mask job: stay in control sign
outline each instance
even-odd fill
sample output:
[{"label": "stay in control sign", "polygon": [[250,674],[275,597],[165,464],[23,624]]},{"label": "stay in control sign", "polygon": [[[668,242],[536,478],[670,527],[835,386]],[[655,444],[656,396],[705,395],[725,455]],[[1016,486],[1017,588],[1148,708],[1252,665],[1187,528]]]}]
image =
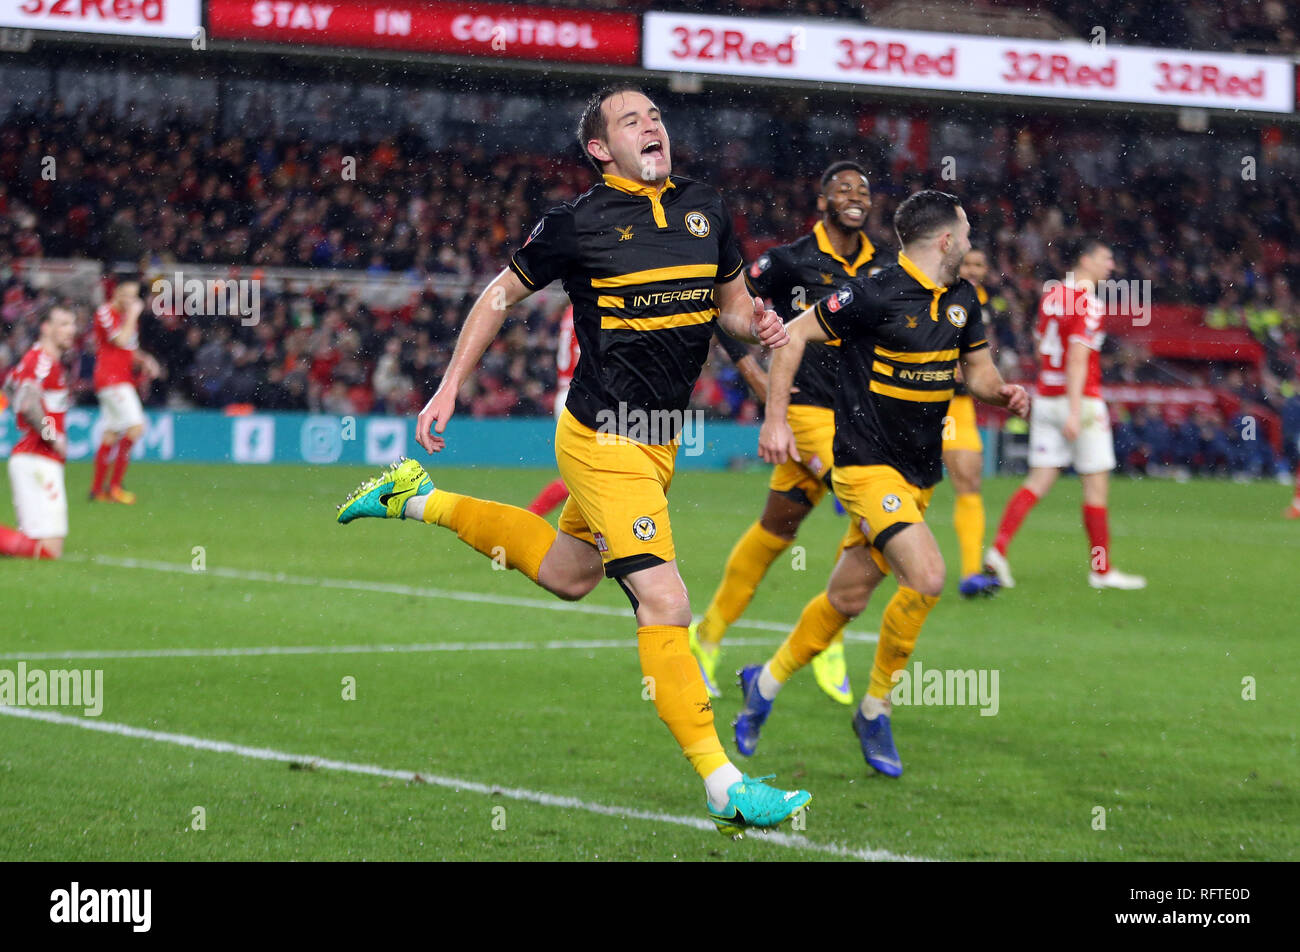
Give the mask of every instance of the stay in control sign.
[{"label": "stay in control sign", "polygon": [[875,29],[844,23],[720,17],[652,12],[644,17],[643,66],[655,70],[1059,98],[1290,113],[1295,107],[1295,77],[1293,64],[1285,58],[1037,40]]},{"label": "stay in control sign", "polygon": [[639,58],[639,25],[635,14],[503,3],[429,0],[414,3],[397,0],[333,0],[319,3],[287,0],[208,0],[208,25],[213,38],[287,44],[382,49],[431,54],[577,62],[593,64],[635,65]]},{"label": "stay in control sign", "polygon": [[0,27],[127,36],[139,36],[192,39],[198,32],[200,27],[200,0],[4,0],[0,5]]}]

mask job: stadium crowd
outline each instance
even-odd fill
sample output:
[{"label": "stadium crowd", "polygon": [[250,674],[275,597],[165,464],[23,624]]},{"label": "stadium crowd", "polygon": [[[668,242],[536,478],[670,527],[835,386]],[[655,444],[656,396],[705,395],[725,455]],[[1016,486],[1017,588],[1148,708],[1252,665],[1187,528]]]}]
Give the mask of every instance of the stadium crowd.
[{"label": "stadium crowd", "polygon": [[[217,407],[234,403],[335,413],[410,412],[421,407],[441,376],[475,281],[500,269],[542,211],[591,187],[595,174],[577,155],[493,154],[471,141],[432,147],[411,129],[370,144],[217,135],[213,127],[176,118],[147,127],[126,125],[103,112],[69,112],[57,102],[47,109],[11,113],[0,126],[0,279],[5,284],[0,366],[11,365],[29,338],[41,296],[27,287],[18,261],[30,257],[84,257],[136,267],[146,276],[168,272],[175,262],[348,270],[410,281],[410,301],[396,312],[370,309],[350,290],[327,282],[309,294],[263,293],[260,321],[249,328],[223,318],[148,316],[142,324],[142,346],[160,358],[164,377],[149,383],[149,403]],[[1054,147],[1050,129],[1032,132],[1005,120],[974,175],[956,184],[975,222],[975,242],[990,254],[990,322],[1004,375],[1016,380],[1033,376],[1032,322],[1043,282],[1064,273],[1060,239],[1095,231],[1114,244],[1124,278],[1150,282],[1156,301],[1205,307],[1208,325],[1247,327],[1263,344],[1268,358],[1250,367],[1156,362],[1122,337],[1110,339],[1103,359],[1107,381],[1224,387],[1288,420],[1287,453],[1296,453],[1296,357],[1300,315],[1292,289],[1300,286],[1300,181],[1293,177],[1207,176],[1188,165],[1156,167],[1134,159],[1109,185],[1093,184]],[[827,155],[805,155],[797,175],[777,175],[732,150],[717,170],[681,145],[678,164],[724,187],[747,259],[812,227],[817,176]],[[476,380],[461,394],[462,410],[480,416],[550,413],[558,307],[552,302],[528,304],[514,313]],[[1144,469],[1185,461],[1196,469],[1265,472],[1270,461],[1232,448],[1233,423],[1202,411],[1184,420],[1120,419],[1117,434],[1125,466]],[[883,140],[863,138],[860,157],[873,170],[874,204],[866,231],[888,245],[896,202],[919,187],[946,186],[932,172],[900,160]],[[758,408],[720,351],[696,389],[696,406],[719,415],[753,420]],[[90,358],[82,353],[77,378],[85,396]],[[355,156],[355,179],[344,173],[348,156]]]}]

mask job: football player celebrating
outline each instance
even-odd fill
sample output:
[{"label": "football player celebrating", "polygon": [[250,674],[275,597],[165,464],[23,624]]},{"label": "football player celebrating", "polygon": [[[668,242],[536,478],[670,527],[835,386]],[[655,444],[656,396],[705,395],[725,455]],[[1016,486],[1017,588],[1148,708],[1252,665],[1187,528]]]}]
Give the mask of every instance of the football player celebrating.
[{"label": "football player celebrating", "polygon": [[0,526],[0,555],[20,558],[59,559],[69,527],[64,471],[67,448],[65,416],[69,403],[67,375],[61,361],[76,334],[75,317],[69,308],[54,305],[40,323],[39,337],[9,376],[7,386],[12,392],[12,403],[20,437],[7,464],[18,529]]},{"label": "football player celebrating", "polygon": [[744,704],[733,726],[740,753],[752,755],[780,688],[858,614],[887,573],[894,572],[900,585],[884,611],[868,689],[852,722],[867,764],[887,777],[901,776],[902,764],[892,736],[890,691],[913,651],[923,623],[943,592],[945,570],[942,554],[923,516],[941,474],[942,429],[959,359],[967,386],[973,396],[1022,416],[1028,414],[1028,396],[1022,387],[1004,383],[990,356],[974,286],[957,276],[961,261],[969,248],[969,222],[957,196],[927,189],[901,202],[893,220],[900,246],[898,262],[870,277],[854,279],[787,325],[791,343],[772,357],[766,418],[760,434],[759,455],[776,465],[801,454],[786,413],[790,387],[808,341],[840,340],[840,366],[835,401],[833,490],[853,519],[826,589],[807,604],[796,627],[768,662],[741,669]]},{"label": "football player celebrating", "polygon": [[591,98],[579,124],[579,143],[603,180],[576,200],[550,209],[509,264],[486,288],[465,321],[445,377],[416,421],[417,439],[430,454],[443,450],[457,394],[502,325],[508,308],[559,278],[571,301],[581,352],[555,438],[557,464],[570,494],[556,528],[525,509],[436,489],[419,463],[407,459],[357,489],[339,510],[341,524],[362,516],[412,519],[450,529],[478,552],[497,557],[561,599],[580,600],[606,575],[619,581],[634,608],[642,672],[657,712],[704,783],[708,816],[722,833],[736,835],[751,827],[773,828],[803,810],[811,797],[806,791],[782,791],[741,773],[722,750],[701,671],[688,650],[689,599],[677,566],[666,496],[673,474],[678,438],[689,398],[707,356],[715,323],[740,340],[782,347],[788,338],[777,314],[751,299],[741,275],[743,263],[721,195],[703,182],[671,177],[670,142],[657,105],[636,88],[613,85]]},{"label": "football player celebrating", "polygon": [[[839,360],[838,341],[809,343],[797,372],[786,415],[798,442],[799,456],[774,467],[763,513],[736,543],[724,567],[722,580],[701,621],[691,627],[691,644],[713,697],[721,694],[716,674],[721,642],[728,627],[742,615],[770,566],[794,541],[799,526],[828,491],[833,466],[834,398]],[[764,253],[748,268],[747,281],[754,294],[770,302],[783,320],[790,320],[830,289],[858,275],[880,271],[881,256],[862,229],[871,207],[870,187],[863,167],[852,161],[836,161],[823,172],[816,206],[822,215],[810,234]],[[841,704],[853,703],[841,633],[813,661],[814,677],[824,692]]]},{"label": "football player celebrating", "polygon": [[138,349],[139,319],[143,309],[139,281],[132,276],[118,281],[109,300],[95,312],[93,324],[97,351],[93,381],[104,424],[101,442],[94,459],[94,471],[90,500],[128,504],[135,503],[136,496],[122,487],[123,478],[129,464],[131,449],[144,433],[145,417],[133,377],[133,370],[137,363],[144,366],[146,374],[156,377],[161,371],[153,357]]},{"label": "football player celebrating", "polygon": [[1109,475],[1116,463],[1108,409],[1101,395],[1100,349],[1104,335],[1101,329],[1103,307],[1094,289],[1114,271],[1112,249],[1095,237],[1076,241],[1067,258],[1074,263],[1064,282],[1052,282],[1041,300],[1036,335],[1041,366],[1029,429],[1030,447],[1028,476],[1005,508],[994,544],[985,555],[986,566],[1006,589],[1015,586],[1007,556],[1009,545],[1029,511],[1048,493],[1064,467],[1072,464],[1081,477],[1083,493],[1082,518],[1090,543],[1088,583],[1094,588],[1145,589],[1146,579],[1111,568],[1107,504]]}]

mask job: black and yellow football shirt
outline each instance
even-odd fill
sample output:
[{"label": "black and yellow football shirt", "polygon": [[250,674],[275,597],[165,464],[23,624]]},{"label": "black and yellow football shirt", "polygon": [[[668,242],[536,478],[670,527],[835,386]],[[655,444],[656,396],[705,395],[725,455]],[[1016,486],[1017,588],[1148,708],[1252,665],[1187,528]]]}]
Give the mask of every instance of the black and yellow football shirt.
[{"label": "black and yellow football shirt", "polygon": [[[752,293],[763,298],[787,322],[859,273],[874,274],[884,266],[887,256],[876,249],[865,233],[859,231],[860,245],[854,260],[850,261],[836,253],[825,230],[824,223],[819,221],[811,233],[793,242],[770,249],[753,262],[746,273],[746,281]],[[807,347],[794,381],[797,392],[791,394],[790,403],[833,408],[839,362],[837,346],[813,341]]]},{"label": "black and yellow football shirt", "polygon": [[[510,262],[510,268],[529,289],[539,289],[558,278],[573,304],[574,325],[581,351],[566,403],[567,410],[586,427],[630,435],[614,422],[647,411],[684,411],[707,356],[718,313],[713,285],[736,277],[744,265],[721,194],[711,187],[686,178],[670,178],[660,188],[606,174],[604,181],[577,199],[549,210]],[[662,443],[672,441],[660,431]]]},{"label": "black and yellow football shirt", "polygon": [[869,277],[852,280],[813,308],[817,319],[830,338],[841,341],[838,386],[835,393],[836,431],[833,449],[836,467],[886,465],[896,468],[912,485],[926,489],[941,480],[942,423],[954,390],[955,365],[959,355],[987,347],[980,306],[974,287],[962,278],[949,287],[935,285],[901,252],[896,263]]}]

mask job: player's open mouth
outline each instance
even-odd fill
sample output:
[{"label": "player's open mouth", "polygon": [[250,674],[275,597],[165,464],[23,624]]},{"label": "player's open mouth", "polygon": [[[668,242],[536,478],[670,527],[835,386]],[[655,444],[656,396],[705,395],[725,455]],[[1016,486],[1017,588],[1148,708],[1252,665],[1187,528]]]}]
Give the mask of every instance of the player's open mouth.
[{"label": "player's open mouth", "polygon": [[664,152],[661,140],[651,140],[641,151],[642,156],[651,156],[657,158],[664,158]]},{"label": "player's open mouth", "polygon": [[864,220],[865,216],[865,209],[860,206],[850,206],[841,212],[841,216],[846,219],[853,222],[860,222]]}]

